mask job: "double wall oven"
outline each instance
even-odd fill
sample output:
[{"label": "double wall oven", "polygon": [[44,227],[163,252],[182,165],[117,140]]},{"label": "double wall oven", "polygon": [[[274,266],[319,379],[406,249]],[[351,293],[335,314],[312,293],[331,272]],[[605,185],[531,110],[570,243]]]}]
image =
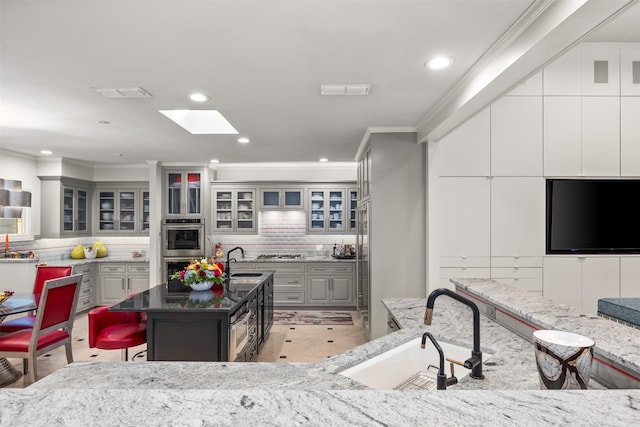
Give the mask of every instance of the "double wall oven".
[{"label": "double wall oven", "polygon": [[170,290],[179,290],[185,288],[180,282],[175,280],[173,281],[169,280],[169,276],[183,269],[188,265],[191,259],[200,258],[205,257],[205,229],[204,220],[199,218],[166,218],[162,225],[162,246],[163,268],[163,277],[168,281]]}]

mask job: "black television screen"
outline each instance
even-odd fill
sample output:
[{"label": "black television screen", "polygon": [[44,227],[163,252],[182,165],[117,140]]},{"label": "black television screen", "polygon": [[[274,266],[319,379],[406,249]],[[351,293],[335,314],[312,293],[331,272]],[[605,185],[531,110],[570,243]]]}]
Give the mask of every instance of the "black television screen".
[{"label": "black television screen", "polygon": [[563,253],[640,253],[640,180],[606,179],[548,179],[546,183],[546,254]]}]

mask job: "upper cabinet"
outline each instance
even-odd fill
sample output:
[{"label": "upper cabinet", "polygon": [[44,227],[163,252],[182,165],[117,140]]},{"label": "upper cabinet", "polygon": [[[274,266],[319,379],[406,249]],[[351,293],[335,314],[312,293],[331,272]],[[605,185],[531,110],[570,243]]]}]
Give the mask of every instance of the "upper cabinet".
[{"label": "upper cabinet", "polygon": [[42,184],[42,205],[47,213],[41,217],[41,237],[61,237],[84,236],[90,234],[90,229],[92,184],[86,181],[59,177],[40,177]]},{"label": "upper cabinet", "polygon": [[260,188],[260,209],[304,209],[304,188]]},{"label": "upper cabinet", "polygon": [[203,214],[202,207],[203,195],[202,186],[204,174],[202,170],[165,170],[165,178],[164,185],[165,195],[164,200],[166,217],[177,217],[193,216],[201,217]]},{"label": "upper cabinet", "polygon": [[212,198],[213,202],[213,230],[217,232],[257,232],[256,190],[255,187],[217,186],[214,185]]},{"label": "upper cabinet", "polygon": [[96,190],[96,207],[97,217],[95,222],[96,226],[95,232],[99,234],[110,234],[114,233],[121,234],[147,234],[149,230],[149,191],[145,184],[130,188],[119,188],[114,185],[124,185],[122,184],[98,184]]},{"label": "upper cabinet", "polygon": [[308,232],[327,232],[332,233],[355,232],[356,228],[357,191],[354,187],[340,188],[326,188],[318,186],[311,186],[309,189],[309,199],[307,211],[307,228]]},{"label": "upper cabinet", "polygon": [[359,160],[357,168],[357,189],[358,201],[362,201],[366,200],[370,198],[371,168],[371,152],[370,147],[363,155],[361,159]]}]

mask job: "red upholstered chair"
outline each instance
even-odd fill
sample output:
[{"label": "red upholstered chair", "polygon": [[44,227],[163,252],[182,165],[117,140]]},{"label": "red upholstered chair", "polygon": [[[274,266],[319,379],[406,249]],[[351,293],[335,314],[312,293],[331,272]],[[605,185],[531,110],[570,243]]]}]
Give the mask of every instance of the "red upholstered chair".
[{"label": "red upholstered chair", "polygon": [[[72,274],[73,266],[39,266],[37,269],[36,275],[34,283],[33,294],[41,294],[45,281],[62,277],[66,277]],[[25,329],[33,328],[36,315],[31,314],[30,315],[24,316],[0,323],[0,334],[9,333]]]},{"label": "red upholstered chair", "polygon": [[30,364],[30,378],[33,383],[38,380],[36,360],[38,356],[60,346],[65,345],[68,364],[73,362],[72,347],[71,341],[73,324],[78,297],[82,279],[82,274],[72,275],[73,276],[59,278],[46,281],[41,296],[33,328],[18,331],[0,336],[0,357],[13,358],[23,358],[24,374],[28,373]]},{"label": "red upholstered chair", "polygon": [[112,312],[108,311],[109,307],[99,307],[88,312],[88,325],[89,347],[109,350],[120,349],[122,354],[121,358],[124,362],[128,360],[128,348],[140,345],[146,343],[146,323],[139,312]]}]

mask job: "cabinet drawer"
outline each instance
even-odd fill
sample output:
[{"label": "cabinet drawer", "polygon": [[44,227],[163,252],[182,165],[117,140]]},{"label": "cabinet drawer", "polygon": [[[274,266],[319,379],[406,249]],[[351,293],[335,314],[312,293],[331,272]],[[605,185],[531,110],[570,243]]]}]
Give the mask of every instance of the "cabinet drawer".
[{"label": "cabinet drawer", "polygon": [[125,273],[126,271],[126,266],[123,264],[101,264],[100,267],[100,273]]},{"label": "cabinet drawer", "polygon": [[149,265],[147,264],[131,264],[127,265],[127,271],[131,273],[149,273],[150,269]]},{"label": "cabinet drawer", "polygon": [[81,296],[80,296],[77,303],[76,308],[76,313],[82,311],[89,309],[95,306],[93,295],[89,295],[85,297]]},{"label": "cabinet drawer", "polygon": [[276,275],[280,273],[304,273],[306,264],[301,262],[302,263],[256,263],[256,268],[259,269],[272,270],[276,270]]},{"label": "cabinet drawer", "polygon": [[490,268],[468,268],[462,267],[460,268],[440,268],[440,274],[441,278],[490,278]]},{"label": "cabinet drawer", "polygon": [[326,273],[330,274],[341,273],[352,273],[354,269],[353,264],[343,264],[341,263],[337,265],[314,265],[312,264],[308,265],[308,273]]},{"label": "cabinet drawer", "polygon": [[542,267],[542,257],[536,257],[526,256],[520,257],[515,256],[511,257],[491,257],[491,267],[506,267]]},{"label": "cabinet drawer", "polygon": [[491,278],[503,279],[504,278],[512,278],[516,279],[521,278],[537,278],[541,279],[543,275],[542,268],[527,268],[513,267],[511,268],[491,268]]},{"label": "cabinet drawer", "polygon": [[305,294],[304,290],[299,290],[281,291],[276,289],[274,292],[274,304],[277,305],[295,304],[297,305],[305,303]]},{"label": "cabinet drawer", "polygon": [[485,267],[490,267],[491,263],[491,257],[474,257],[458,256],[450,257],[440,257],[440,268],[451,268],[464,267],[471,268],[476,267],[480,268]]},{"label": "cabinet drawer", "polygon": [[274,289],[281,287],[291,288],[292,287],[298,287],[303,288],[305,285],[305,275],[295,275],[288,276],[290,275],[284,276],[278,275],[274,277]]},{"label": "cabinet drawer", "polygon": [[94,287],[90,286],[81,286],[80,292],[78,297],[79,299],[84,298],[88,296],[92,296],[94,293]]}]

